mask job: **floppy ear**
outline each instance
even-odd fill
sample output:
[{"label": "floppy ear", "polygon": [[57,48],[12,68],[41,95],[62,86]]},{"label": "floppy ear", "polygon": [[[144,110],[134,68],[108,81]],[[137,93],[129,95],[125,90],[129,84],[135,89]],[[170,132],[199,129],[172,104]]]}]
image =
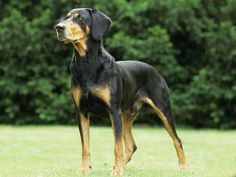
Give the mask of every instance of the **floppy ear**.
[{"label": "floppy ear", "polygon": [[109,27],[112,22],[110,18],[103,13],[97,10],[92,10],[91,13],[92,22],[91,27],[91,31],[92,37],[96,40],[101,40],[108,29]]}]

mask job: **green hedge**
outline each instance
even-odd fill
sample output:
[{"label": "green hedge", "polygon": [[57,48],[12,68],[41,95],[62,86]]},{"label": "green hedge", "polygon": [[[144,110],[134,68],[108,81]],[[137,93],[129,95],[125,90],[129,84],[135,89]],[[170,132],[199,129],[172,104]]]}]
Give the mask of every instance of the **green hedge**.
[{"label": "green hedge", "polygon": [[[20,0],[0,1],[1,12],[0,21],[0,100],[0,123],[24,124],[33,123],[37,124],[52,123],[69,124],[75,122],[74,115],[74,109],[70,94],[70,77],[68,68],[73,51],[71,46],[65,45],[58,41],[53,27],[57,20],[71,9],[78,7],[86,7],[97,8],[112,17],[113,23],[105,41],[106,47],[117,60],[137,59],[146,62],[157,68],[167,81],[171,90],[171,96],[177,122],[195,127],[205,127],[232,128],[236,127],[236,68],[236,2],[232,0],[190,0],[145,0],[128,1],[124,0],[93,0],[80,2],[76,1],[61,1],[49,0],[45,1],[35,0]],[[161,122],[155,119],[150,109],[145,109],[137,121],[146,123]],[[94,119],[95,123],[103,122],[103,119]]]}]

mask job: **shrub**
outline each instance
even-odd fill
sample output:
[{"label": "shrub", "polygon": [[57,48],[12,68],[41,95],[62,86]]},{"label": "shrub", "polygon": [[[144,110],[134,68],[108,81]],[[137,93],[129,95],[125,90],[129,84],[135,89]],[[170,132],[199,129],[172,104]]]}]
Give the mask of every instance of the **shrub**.
[{"label": "shrub", "polygon": [[[71,9],[79,6],[97,8],[112,17],[113,24],[105,41],[106,47],[117,60],[137,59],[146,62],[157,68],[167,81],[170,87],[173,106],[178,122],[196,127],[236,128],[235,116],[236,88],[235,82],[236,78],[235,64],[236,48],[236,28],[235,13],[236,3],[232,0],[211,0],[207,1],[195,0],[190,1],[184,0],[179,1],[171,0],[153,0],[141,1],[111,0],[108,4],[106,0],[92,0],[84,2],[67,1],[63,0],[57,3],[53,0],[43,1],[14,1],[0,1],[1,10],[0,25],[0,71],[1,77],[0,84],[1,88],[0,97],[0,122],[17,124],[36,123],[62,123],[66,124],[74,122],[74,108],[70,95],[70,80],[68,67],[72,53],[72,47],[63,45],[57,40],[53,27],[57,20]],[[153,116],[147,108],[141,114],[139,122],[153,123],[158,120],[144,118]],[[96,119],[95,123],[103,121]]]}]

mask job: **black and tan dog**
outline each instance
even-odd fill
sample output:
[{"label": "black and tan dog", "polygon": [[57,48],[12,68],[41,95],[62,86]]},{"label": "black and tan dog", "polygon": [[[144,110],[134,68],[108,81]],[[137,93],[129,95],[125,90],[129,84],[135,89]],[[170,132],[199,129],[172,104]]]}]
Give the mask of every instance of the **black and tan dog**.
[{"label": "black and tan dog", "polygon": [[72,82],[71,89],[72,95],[76,106],[78,122],[81,137],[82,147],[82,168],[80,169],[83,174],[89,172],[91,168],[90,161],[89,124],[89,112],[104,117],[110,117],[114,133],[115,143],[114,154],[115,152],[115,165],[112,172],[113,175],[120,175],[123,173],[124,165],[130,161],[133,154],[137,148],[131,131],[132,125],[139,111],[144,104],[148,105],[152,108],[162,121],[166,129],[173,140],[174,144],[179,160],[179,165],[181,169],[185,169],[187,165],[181,142],[176,133],[173,114],[171,110],[168,88],[166,82],[158,72],[151,65],[136,61],[127,61],[115,62],[114,58],[103,48],[103,38],[111,23],[111,19],[99,11],[86,8],[74,9],[68,13],[63,21],[56,25],[57,36],[60,41],[73,44],[75,51],[70,65]]}]

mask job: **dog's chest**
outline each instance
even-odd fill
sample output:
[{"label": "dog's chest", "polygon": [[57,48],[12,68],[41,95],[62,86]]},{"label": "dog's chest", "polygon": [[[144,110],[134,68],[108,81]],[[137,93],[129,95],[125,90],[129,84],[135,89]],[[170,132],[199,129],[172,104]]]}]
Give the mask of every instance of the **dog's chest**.
[{"label": "dog's chest", "polygon": [[110,107],[110,101],[111,97],[110,88],[107,86],[101,86],[93,87],[86,89],[81,89],[81,88],[77,86],[73,86],[71,90],[74,101],[77,107],[82,110],[86,110],[87,112],[91,112],[96,113],[103,108],[106,109],[106,108]]}]

